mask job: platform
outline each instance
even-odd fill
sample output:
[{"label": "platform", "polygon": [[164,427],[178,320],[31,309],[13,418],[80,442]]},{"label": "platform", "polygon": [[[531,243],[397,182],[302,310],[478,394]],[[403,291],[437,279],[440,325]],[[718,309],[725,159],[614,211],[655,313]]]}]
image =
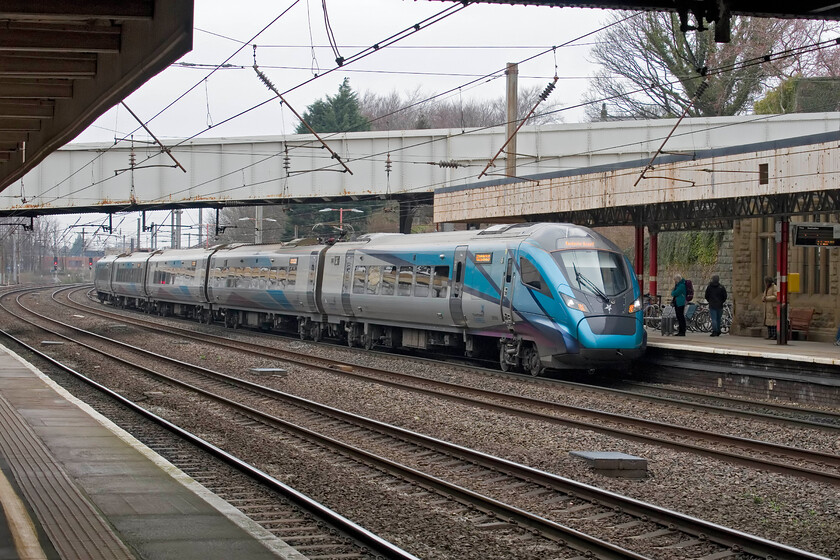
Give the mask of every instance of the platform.
[{"label": "platform", "polygon": [[790,341],[785,346],[764,338],[723,335],[713,338],[707,333],[687,332],[685,337],[663,336],[657,331],[648,330],[648,349],[643,358],[638,362],[634,373],[649,382],[687,384],[697,389],[702,389],[755,399],[768,399],[805,406],[840,406],[840,347],[825,342],[803,341]]},{"label": "platform", "polygon": [[240,558],[256,559],[271,558],[304,559],[301,555],[82,402],[0,344],[0,525],[0,560],[26,560],[49,559],[80,560],[157,559],[202,560]]},{"label": "platform", "polygon": [[831,343],[791,340],[785,345],[780,345],[776,341],[763,338],[726,335],[711,337],[709,333],[686,332],[686,337],[663,336],[659,330],[647,329],[649,347],[682,350],[704,353],[788,361],[840,367],[840,348]]}]

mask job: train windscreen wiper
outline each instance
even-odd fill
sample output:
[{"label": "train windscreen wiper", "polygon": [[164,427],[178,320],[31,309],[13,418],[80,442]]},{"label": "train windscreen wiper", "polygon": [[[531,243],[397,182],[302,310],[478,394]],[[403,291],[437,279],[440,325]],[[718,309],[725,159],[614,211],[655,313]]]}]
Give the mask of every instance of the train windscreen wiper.
[{"label": "train windscreen wiper", "polygon": [[607,302],[609,300],[605,293],[592,281],[588,278],[578,271],[577,267],[573,263],[573,267],[575,274],[576,279],[580,287],[582,285],[587,287],[597,295],[603,302]]}]

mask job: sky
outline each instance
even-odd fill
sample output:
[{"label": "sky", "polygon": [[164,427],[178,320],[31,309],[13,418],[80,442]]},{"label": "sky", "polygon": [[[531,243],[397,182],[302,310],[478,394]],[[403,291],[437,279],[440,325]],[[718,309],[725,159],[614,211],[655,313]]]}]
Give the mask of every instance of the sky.
[{"label": "sky", "polygon": [[[255,62],[297,112],[303,114],[309,104],[328,95],[334,95],[345,77],[357,93],[368,91],[383,95],[395,91],[404,95],[417,89],[431,96],[454,88],[450,96],[472,100],[498,99],[505,95],[505,83],[502,72],[507,62],[519,62],[601,28],[610,15],[606,10],[477,4],[458,9],[462,5],[450,2],[403,0],[326,0],[327,14],[338,55],[347,60],[421,22],[421,30],[337,69],[336,54],[329,44],[322,1],[318,0],[242,0],[238,1],[195,0],[193,50],[174,65],[160,73],[127,98],[126,103],[162,139],[180,139],[199,135],[205,138],[291,134],[299,122],[259,80],[252,67]],[[596,67],[587,60],[593,35],[519,65],[519,87],[546,86],[556,73],[561,78],[550,100],[567,108],[578,104]],[[147,137],[124,107],[112,108],[73,142],[109,142],[135,132],[135,138]],[[584,109],[577,107],[562,112],[564,122],[581,122]],[[446,10],[453,13],[426,27],[422,22]],[[496,72],[496,79],[476,79]],[[221,63],[232,65],[212,72]]]},{"label": "sky", "polygon": [[[131,94],[124,102],[165,144],[192,137],[212,138],[293,134],[299,120],[259,80],[253,68],[254,61],[296,111],[302,115],[310,103],[336,93],[345,77],[358,94],[368,91],[383,95],[396,91],[404,96],[418,89],[427,97],[451,90],[447,96],[476,101],[500,99],[505,95],[504,67],[510,62],[519,63],[519,87],[546,86],[556,74],[560,80],[549,101],[569,109],[561,112],[562,122],[584,121],[583,107],[577,107],[597,67],[588,61],[588,52],[596,37],[592,33],[604,25],[611,15],[607,10],[476,4],[459,9],[460,3],[418,0],[325,0],[329,25],[337,50],[330,46],[322,0],[195,0],[193,50]],[[139,141],[149,137],[124,107],[116,105],[70,143],[109,143],[132,136]],[[64,237],[70,242],[84,224],[88,233],[108,220],[104,214],[56,216],[68,228]],[[134,235],[137,215],[115,216],[115,234],[107,237],[101,232],[96,236],[103,245]],[[169,223],[169,212],[149,212],[146,222]],[[188,211],[182,220],[184,227],[197,224],[197,211]],[[376,44],[385,45],[394,37],[404,37],[363,57],[357,56]],[[402,33],[419,22],[421,30],[410,34]],[[427,20],[441,13],[450,14],[433,23]],[[169,234],[160,233],[159,243],[168,244]],[[350,62],[336,66],[337,55]]]}]

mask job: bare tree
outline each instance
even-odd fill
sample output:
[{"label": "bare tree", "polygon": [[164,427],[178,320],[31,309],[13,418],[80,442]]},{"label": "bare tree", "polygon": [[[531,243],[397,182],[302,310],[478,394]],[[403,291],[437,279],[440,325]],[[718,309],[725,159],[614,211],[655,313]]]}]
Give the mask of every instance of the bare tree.
[{"label": "bare tree", "polygon": [[[371,122],[371,130],[401,130],[439,128],[463,128],[472,127],[503,126],[507,120],[506,101],[503,97],[487,101],[477,100],[462,100],[461,95],[451,95],[444,98],[440,98],[424,95],[419,87],[411,91],[407,92],[404,97],[396,91],[383,95],[367,91],[360,97],[361,113]],[[523,118],[536,104],[544,88],[536,85],[519,91],[517,117]],[[555,110],[560,105],[547,102],[542,105],[537,113],[530,119],[528,124],[545,124],[561,121]]]},{"label": "bare tree", "polygon": [[[732,17],[732,39],[730,43],[715,43],[712,31],[681,33],[677,14],[649,12],[611,26],[599,36],[599,43],[591,52],[593,61],[602,65],[584,99],[591,104],[586,114],[594,121],[609,118],[656,118],[680,115],[688,108],[688,116],[711,116],[739,114],[749,110],[757,98],[781,79],[803,69],[832,63],[823,56],[807,55],[774,59],[772,63],[758,63],[762,56],[815,42],[830,26],[823,23],[763,18]],[[691,101],[704,79],[708,82],[708,90],[691,106]],[[616,22],[625,16],[616,13],[611,21]]]}]

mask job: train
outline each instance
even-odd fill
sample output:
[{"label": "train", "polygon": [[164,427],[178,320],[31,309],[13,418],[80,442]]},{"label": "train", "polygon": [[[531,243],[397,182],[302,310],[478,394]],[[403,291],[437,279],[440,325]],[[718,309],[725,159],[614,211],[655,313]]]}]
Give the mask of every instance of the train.
[{"label": "train", "polygon": [[206,248],[168,249],[105,256],[95,264],[94,286],[99,302],[166,316],[179,316],[210,324],[220,322],[227,327],[292,330],[305,340],[338,339],[362,348],[402,348],[490,357],[505,371],[523,371],[535,376],[549,369],[583,369],[626,368],[646,350],[647,338],[643,323],[640,287],[630,262],[614,243],[588,227],[561,223],[520,223],[496,225],[479,230],[414,234],[372,233],[339,243],[307,238],[279,244],[222,244]]}]

